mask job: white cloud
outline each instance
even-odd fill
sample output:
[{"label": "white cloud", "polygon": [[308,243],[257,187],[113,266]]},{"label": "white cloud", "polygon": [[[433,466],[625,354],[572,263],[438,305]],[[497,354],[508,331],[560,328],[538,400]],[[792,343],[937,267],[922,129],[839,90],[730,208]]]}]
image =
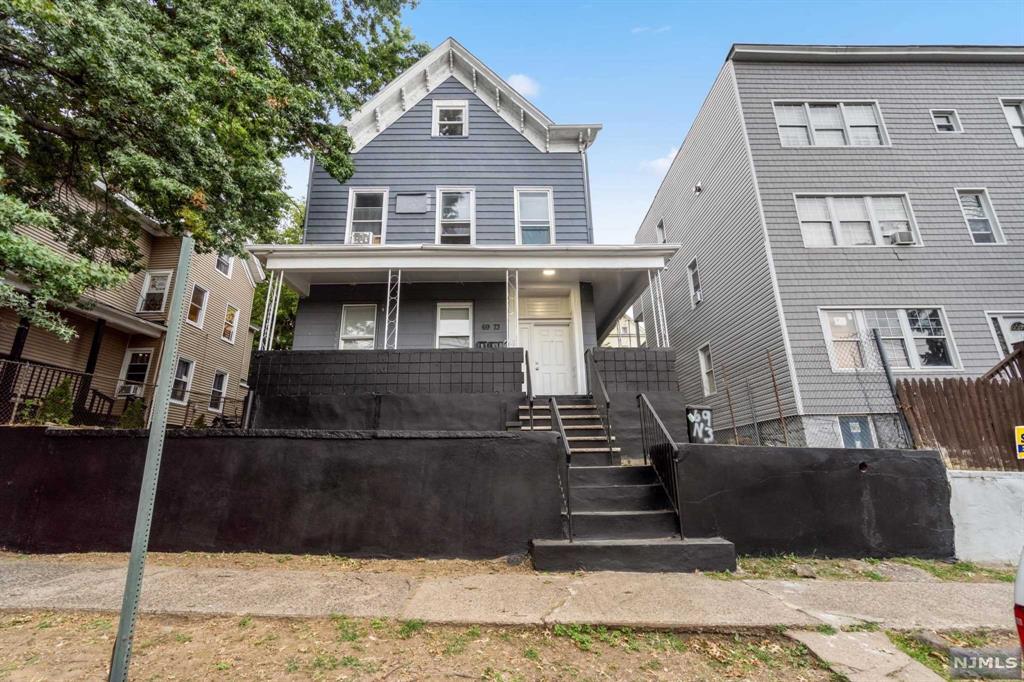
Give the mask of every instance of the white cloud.
[{"label": "white cloud", "polygon": [[649,26],[638,26],[640,27],[635,27],[631,29],[631,34],[637,34],[644,33],[651,30]]},{"label": "white cloud", "polygon": [[524,74],[512,74],[507,79],[508,84],[510,85],[525,97],[534,97],[540,94],[540,86],[538,82],[529,76]]},{"label": "white cloud", "polygon": [[664,174],[670,167],[678,151],[678,147],[672,147],[666,155],[652,160],[648,160],[641,162],[644,168],[659,174]]},{"label": "white cloud", "polygon": [[654,34],[663,33],[671,30],[671,25],[663,25],[659,27],[641,26],[633,27],[630,32],[633,34],[654,33]]}]

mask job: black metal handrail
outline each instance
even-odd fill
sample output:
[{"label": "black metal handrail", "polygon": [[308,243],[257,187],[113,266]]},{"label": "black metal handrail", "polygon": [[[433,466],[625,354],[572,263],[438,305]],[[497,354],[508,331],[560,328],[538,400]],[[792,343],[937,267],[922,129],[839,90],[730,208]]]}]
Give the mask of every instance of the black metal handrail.
[{"label": "black metal handrail", "polygon": [[641,392],[637,397],[640,415],[642,446],[645,464],[650,464],[655,471],[669,499],[678,518],[681,538],[683,531],[681,508],[678,497],[677,474],[679,458],[679,447],[645,395]]},{"label": "black metal handrail", "polygon": [[585,363],[587,371],[588,386],[593,400],[598,409],[598,413],[605,434],[609,455],[612,451],[612,435],[610,406],[611,402],[602,377],[593,356],[592,349],[588,348],[585,352]]},{"label": "black metal handrail", "polygon": [[535,397],[533,389],[532,374],[532,369],[530,365],[528,349],[524,349],[524,358],[526,381],[526,390],[529,408],[529,418],[530,430],[534,431],[534,409]]},{"label": "black metal handrail", "polygon": [[[568,541],[573,542],[573,535],[570,478],[570,472],[572,453],[562,420],[556,399],[552,396],[549,400],[549,407],[551,415],[551,429],[557,433],[561,441],[565,457],[564,462],[565,486],[562,492],[563,501],[566,513],[568,528]],[[561,486],[563,468],[559,466],[559,482]]]}]

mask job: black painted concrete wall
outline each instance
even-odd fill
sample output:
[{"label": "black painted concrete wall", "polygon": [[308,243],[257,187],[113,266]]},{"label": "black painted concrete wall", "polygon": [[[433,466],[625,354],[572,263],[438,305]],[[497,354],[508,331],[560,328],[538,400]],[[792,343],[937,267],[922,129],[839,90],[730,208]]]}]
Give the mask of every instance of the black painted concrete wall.
[{"label": "black painted concrete wall", "polygon": [[678,386],[675,371],[675,351],[670,349],[620,349],[596,348],[592,350],[593,357],[609,392],[659,392],[678,391]]},{"label": "black painted concrete wall", "polygon": [[783,553],[837,557],[914,556],[932,558],[954,557],[954,528],[950,512],[950,489],[942,461],[935,451],[774,448],[682,444],[678,476],[684,531],[687,536],[723,536],[734,543],[738,553],[767,555]]},{"label": "black painted concrete wall", "polygon": [[259,396],[282,395],[334,395],[368,393],[521,393],[523,384],[523,349],[477,349],[473,350],[335,350],[313,351],[270,351],[254,352],[250,367],[249,386]]},{"label": "black painted concrete wall", "polygon": [[[172,432],[166,441],[150,545],[155,551],[256,551],[294,553],[331,553],[352,556],[485,558],[526,551],[531,538],[562,538],[558,478],[561,450],[553,434],[535,433],[241,432]],[[46,552],[121,551],[129,550],[147,439],[108,431],[92,435],[66,431],[47,434],[44,429],[0,426],[0,545],[16,550]]]}]

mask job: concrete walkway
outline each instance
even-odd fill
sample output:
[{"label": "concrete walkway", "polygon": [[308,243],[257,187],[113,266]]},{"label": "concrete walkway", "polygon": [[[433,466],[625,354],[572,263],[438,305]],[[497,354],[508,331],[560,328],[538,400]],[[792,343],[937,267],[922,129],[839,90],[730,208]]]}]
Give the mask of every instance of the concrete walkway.
[{"label": "concrete walkway", "polygon": [[[872,620],[890,629],[1012,628],[1012,586],[1004,583],[976,584],[944,582],[864,582],[725,580],[688,574],[600,573],[580,574],[490,574],[459,577],[413,577],[387,573],[283,570],[201,569],[149,565],[143,589],[142,611],[154,613],[312,617],[338,613],[360,617],[385,617],[447,623],[516,624],[587,623],[624,626],[693,629],[737,629],[781,626],[798,629],[813,628],[824,623],[837,626]],[[117,611],[120,603],[126,567],[49,561],[35,558],[0,561],[0,609],[71,609]]]}]

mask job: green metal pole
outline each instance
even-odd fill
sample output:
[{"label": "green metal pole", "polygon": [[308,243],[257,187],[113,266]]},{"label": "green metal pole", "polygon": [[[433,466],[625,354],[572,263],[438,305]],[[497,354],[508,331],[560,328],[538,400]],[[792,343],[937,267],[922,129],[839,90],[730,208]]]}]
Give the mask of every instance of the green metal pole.
[{"label": "green metal pole", "polygon": [[194,243],[191,236],[182,237],[171,297],[170,314],[158,372],[143,475],[117,635],[112,656],[109,678],[109,682],[126,682],[138,609],[165,435],[183,313],[183,299]]}]

